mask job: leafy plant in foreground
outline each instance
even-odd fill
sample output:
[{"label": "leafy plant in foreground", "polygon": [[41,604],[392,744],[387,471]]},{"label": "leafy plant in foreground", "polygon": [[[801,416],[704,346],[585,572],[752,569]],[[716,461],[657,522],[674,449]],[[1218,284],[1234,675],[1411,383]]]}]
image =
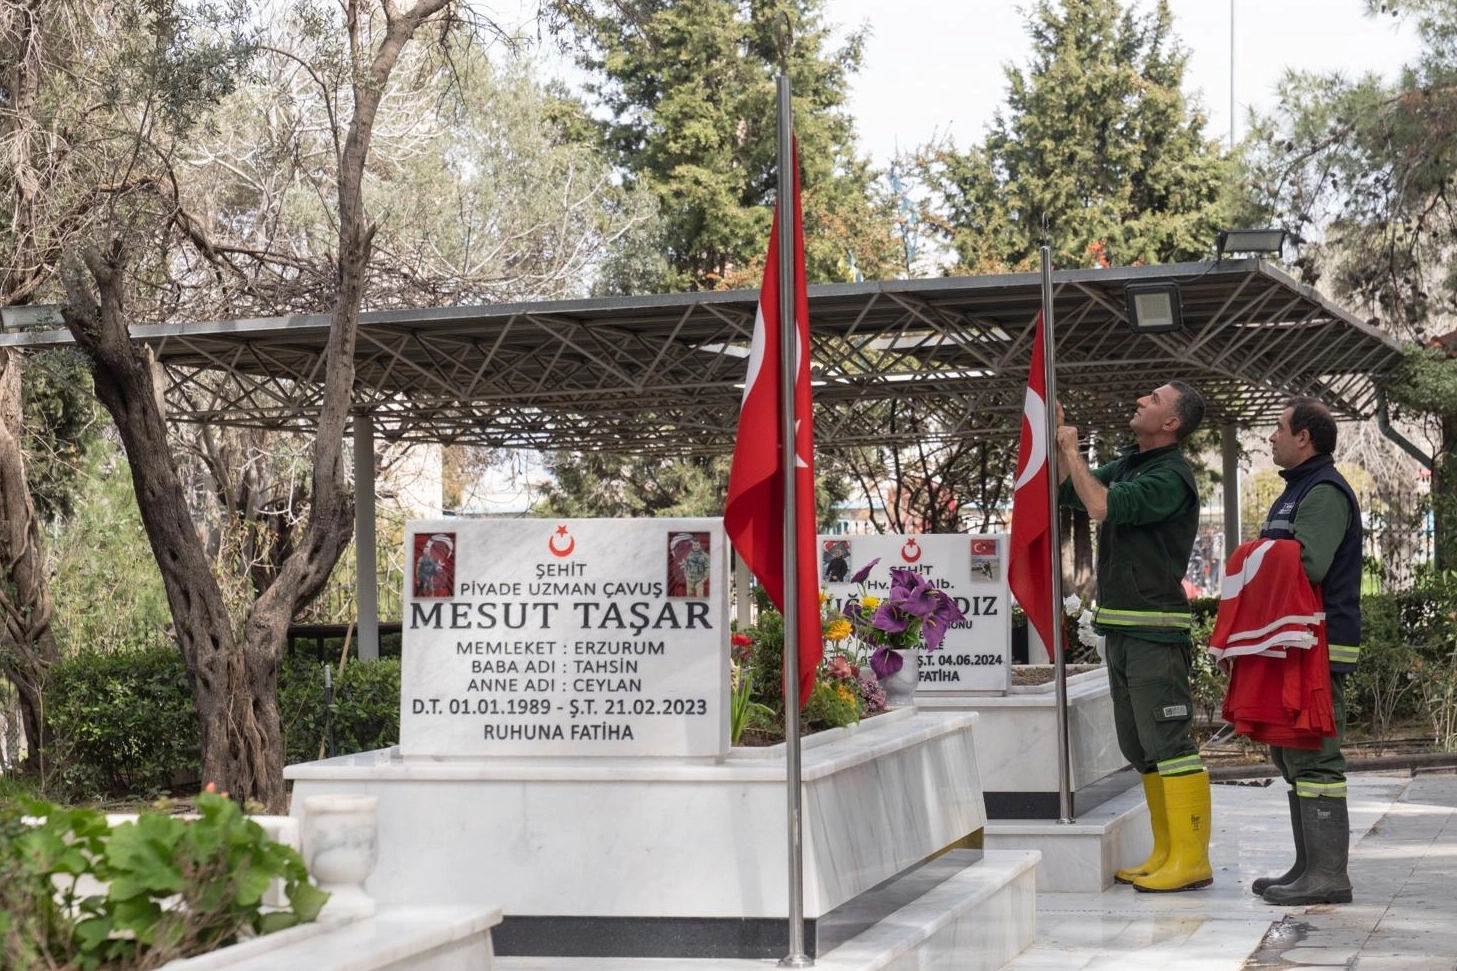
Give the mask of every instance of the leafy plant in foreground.
[{"label": "leafy plant in foreground", "polygon": [[[13,968],[147,969],[230,944],[244,937],[269,933],[315,919],[328,894],[309,883],[306,867],[297,851],[269,839],[263,828],[243,815],[239,805],[213,790],[199,794],[193,819],[151,812],[112,827],[100,811],[67,808],[30,800],[0,809],[0,965]],[[281,879],[288,908],[269,909],[262,898],[275,878]]]}]

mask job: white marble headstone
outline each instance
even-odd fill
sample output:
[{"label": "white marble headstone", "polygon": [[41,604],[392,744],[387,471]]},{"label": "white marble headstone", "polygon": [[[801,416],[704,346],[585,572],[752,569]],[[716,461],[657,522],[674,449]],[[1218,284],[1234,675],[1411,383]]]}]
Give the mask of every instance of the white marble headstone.
[{"label": "white marble headstone", "polygon": [[719,519],[447,520],[414,521],[407,526],[401,693],[401,752],[408,756],[718,756],[728,752],[728,562],[726,541]]},{"label": "white marble headstone", "polygon": [[859,588],[847,581],[864,566],[879,557],[867,581],[865,593],[883,597],[890,587],[890,568],[906,568],[920,573],[958,603],[967,619],[948,631],[938,651],[921,651],[917,692],[1005,691],[1010,683],[1011,654],[1010,600],[1005,567],[1009,540],[1007,534],[970,535],[962,534],[888,535],[823,535],[818,538],[820,580],[836,604],[859,594]]}]

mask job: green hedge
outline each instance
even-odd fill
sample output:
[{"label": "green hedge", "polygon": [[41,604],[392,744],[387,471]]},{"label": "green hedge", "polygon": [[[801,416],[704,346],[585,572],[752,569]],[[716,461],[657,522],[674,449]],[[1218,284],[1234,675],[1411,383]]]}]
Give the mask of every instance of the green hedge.
[{"label": "green hedge", "polygon": [[[334,670],[333,724],[336,754],[347,754],[387,747],[399,743],[400,663],[399,658],[382,658],[374,661],[350,661],[341,676]],[[290,764],[319,758],[327,743],[326,696],[323,665],[315,662],[291,662],[286,664],[280,681],[279,702],[285,745],[285,759]]]},{"label": "green hedge", "polygon": [[83,652],[61,662],[51,670],[45,689],[45,711],[54,739],[46,781],[62,795],[73,800],[126,794],[142,797],[158,796],[199,778],[200,735],[185,670],[176,647],[168,644],[129,645],[114,650]]},{"label": "green hedge", "polygon": [[[124,796],[144,798],[195,789],[200,775],[200,733],[182,659],[175,645],[161,644],[85,652],[56,665],[46,684],[45,705],[55,740],[47,769],[48,784],[58,796],[72,800]],[[337,755],[394,745],[399,740],[399,659],[383,659],[369,662],[352,661],[334,681],[334,726]],[[287,763],[317,759],[327,732],[322,664],[302,662],[286,664],[280,676],[279,701]]]}]

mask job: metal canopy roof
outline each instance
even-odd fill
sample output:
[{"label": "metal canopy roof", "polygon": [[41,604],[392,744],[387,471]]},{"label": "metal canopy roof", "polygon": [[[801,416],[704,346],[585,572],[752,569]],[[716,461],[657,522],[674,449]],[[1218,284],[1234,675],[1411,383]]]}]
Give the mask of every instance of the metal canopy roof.
[{"label": "metal canopy roof", "polygon": [[[731,451],[758,294],[739,291],[364,313],[357,345],[356,407],[374,416],[376,434],[389,439],[511,447],[707,453]],[[1319,396],[1341,417],[1368,417],[1375,408],[1376,387],[1399,361],[1398,344],[1267,263],[1246,260],[1053,273],[1059,390],[1073,422],[1121,439],[1135,398],[1174,378],[1199,386],[1210,402],[1206,422],[1252,424],[1275,419],[1282,401],[1293,393]],[[924,440],[1017,436],[1040,293],[1037,273],[810,287],[817,447],[827,449],[867,442],[881,432],[856,406],[873,400],[921,398],[936,416],[922,426]],[[177,421],[297,430],[310,430],[318,412],[328,316],[313,315],[194,324],[135,326],[132,337],[150,347],[167,375],[169,407]],[[1184,327],[1168,334],[1136,334],[1128,327],[1124,286],[1173,279],[1181,289]],[[0,333],[0,347],[71,343],[64,329]]]}]

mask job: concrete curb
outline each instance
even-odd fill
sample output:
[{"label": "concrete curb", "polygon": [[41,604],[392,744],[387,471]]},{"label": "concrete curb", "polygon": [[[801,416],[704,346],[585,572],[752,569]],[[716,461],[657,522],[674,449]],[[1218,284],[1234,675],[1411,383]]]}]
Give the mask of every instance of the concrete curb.
[{"label": "concrete curb", "polygon": [[[1414,753],[1389,756],[1347,759],[1347,773],[1378,771],[1457,769],[1457,753]],[[1279,773],[1273,764],[1266,762],[1249,765],[1212,766],[1208,769],[1211,781],[1231,781],[1279,777]]]}]

